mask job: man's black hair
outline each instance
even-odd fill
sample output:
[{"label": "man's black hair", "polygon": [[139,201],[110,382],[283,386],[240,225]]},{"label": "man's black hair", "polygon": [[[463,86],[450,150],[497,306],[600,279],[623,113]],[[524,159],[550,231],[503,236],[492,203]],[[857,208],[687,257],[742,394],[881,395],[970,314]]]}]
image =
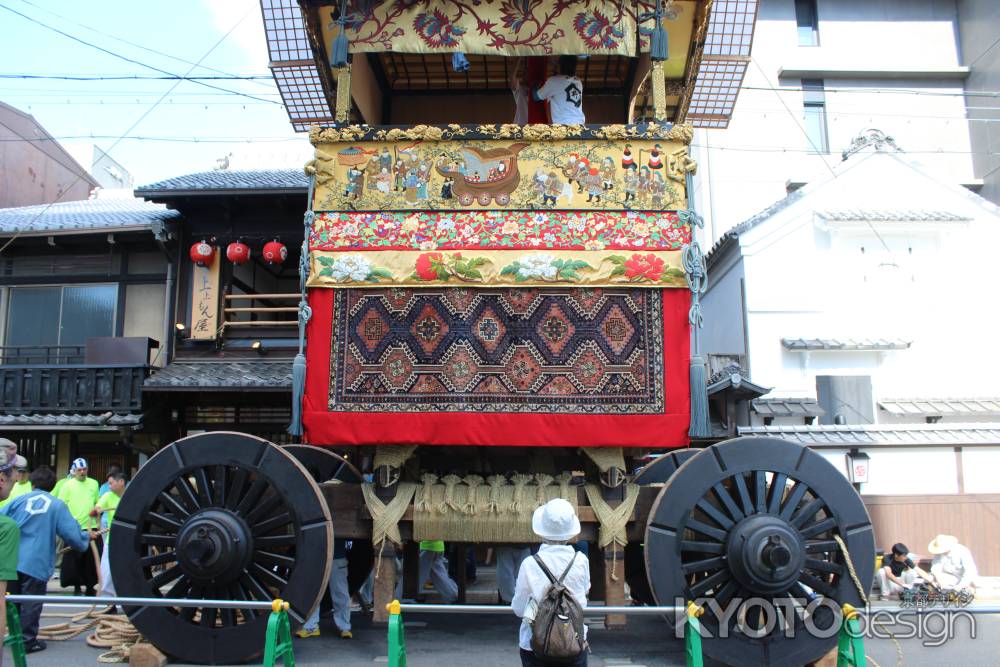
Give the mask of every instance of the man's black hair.
[{"label": "man's black hair", "polygon": [[127,481],[127,477],[125,473],[119,470],[113,473],[109,474],[108,479],[118,481]]},{"label": "man's black hair", "polygon": [[30,473],[29,480],[33,488],[40,489],[47,492],[51,492],[55,485],[56,479],[54,472],[47,466],[42,465],[35,469]]},{"label": "man's black hair", "polygon": [[909,550],[905,544],[901,543],[897,543],[892,546],[892,550],[893,554],[899,556],[903,555],[904,556],[908,554]]},{"label": "man's black hair", "polygon": [[117,464],[112,464],[108,466],[107,473],[107,477],[112,477],[116,473],[122,473],[122,467]]},{"label": "man's black hair", "polygon": [[575,76],[578,60],[576,56],[568,55],[559,56],[558,65],[558,70],[561,75],[570,76]]}]

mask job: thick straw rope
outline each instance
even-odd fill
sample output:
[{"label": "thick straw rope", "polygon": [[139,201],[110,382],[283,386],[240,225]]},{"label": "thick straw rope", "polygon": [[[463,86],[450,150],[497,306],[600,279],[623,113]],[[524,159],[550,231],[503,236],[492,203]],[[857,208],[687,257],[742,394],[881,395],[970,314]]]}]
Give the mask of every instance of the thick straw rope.
[{"label": "thick straw rope", "polygon": [[373,464],[375,468],[385,465],[397,468],[401,468],[417,449],[417,444],[410,446],[381,446],[376,448]]},{"label": "thick straw rope", "polygon": [[615,508],[611,508],[602,496],[601,488],[594,484],[587,484],[586,489],[587,499],[600,523],[598,545],[603,548],[612,544],[612,581],[619,581],[616,572],[616,562],[619,547],[624,548],[627,543],[627,524],[631,517],[639,492],[639,486],[630,484],[625,486],[625,496],[622,502]]},{"label": "thick straw rope", "polygon": [[410,482],[399,482],[395,497],[387,504],[383,503],[375,494],[374,486],[370,483],[363,483],[362,488],[363,494],[367,508],[373,519],[372,537],[373,543],[381,554],[381,548],[387,540],[398,546],[402,544],[402,540],[399,530],[398,523],[409,506],[415,492],[417,485]]},{"label": "thick straw rope", "polygon": [[606,472],[610,469],[617,469],[624,472],[626,469],[622,447],[585,447],[579,449],[595,463],[601,472]]}]

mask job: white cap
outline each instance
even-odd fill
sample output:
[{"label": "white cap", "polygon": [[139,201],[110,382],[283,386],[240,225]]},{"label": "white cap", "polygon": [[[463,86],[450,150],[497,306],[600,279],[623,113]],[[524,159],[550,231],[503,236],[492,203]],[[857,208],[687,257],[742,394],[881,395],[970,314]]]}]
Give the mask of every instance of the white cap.
[{"label": "white cap", "polygon": [[77,458],[72,462],[71,467],[71,472],[74,472],[80,469],[84,469],[88,468],[87,461],[83,458]]},{"label": "white cap", "polygon": [[580,522],[571,504],[563,498],[556,498],[539,507],[534,511],[532,519],[532,528],[535,533],[544,539],[555,541],[567,541],[579,534],[581,529]]}]

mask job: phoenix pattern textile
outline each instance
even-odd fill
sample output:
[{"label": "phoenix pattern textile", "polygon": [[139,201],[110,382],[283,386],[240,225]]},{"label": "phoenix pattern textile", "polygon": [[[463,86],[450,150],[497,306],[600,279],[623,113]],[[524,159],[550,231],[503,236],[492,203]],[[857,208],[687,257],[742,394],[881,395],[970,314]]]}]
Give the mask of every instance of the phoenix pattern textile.
[{"label": "phoenix pattern textile", "polygon": [[[346,23],[350,52],[375,52],[444,53],[458,51],[477,54],[510,56],[596,53],[635,56],[637,43],[641,51],[648,51],[653,25],[651,15],[656,5],[654,1],[604,0],[560,0],[556,2],[537,0],[414,0],[407,2],[392,0],[349,0]],[[669,31],[671,22],[690,23],[694,2],[667,2],[664,25]],[[335,18],[336,6],[321,7],[319,15],[325,41],[329,44],[340,28]]]},{"label": "phoenix pattern textile", "polygon": [[334,305],[334,337],[332,341],[330,408],[343,410],[448,411],[473,409],[509,412],[640,413],[663,412],[661,306],[658,292],[634,289],[616,290],[475,290],[452,288],[435,292],[397,289],[373,292],[338,291]]},{"label": "phoenix pattern textile", "polygon": [[310,238],[310,251],[385,250],[549,249],[554,250],[679,250],[690,241],[690,230],[675,212],[531,211],[493,211],[447,212],[323,212],[316,216]]},{"label": "phoenix pattern textile", "polygon": [[689,410],[688,371],[689,349],[687,311],[691,298],[686,290],[652,290],[625,286],[603,289],[563,287],[531,288],[313,289],[308,293],[313,315],[308,325],[307,372],[303,417],[307,442],[320,445],[375,444],[674,447],[686,444]]}]

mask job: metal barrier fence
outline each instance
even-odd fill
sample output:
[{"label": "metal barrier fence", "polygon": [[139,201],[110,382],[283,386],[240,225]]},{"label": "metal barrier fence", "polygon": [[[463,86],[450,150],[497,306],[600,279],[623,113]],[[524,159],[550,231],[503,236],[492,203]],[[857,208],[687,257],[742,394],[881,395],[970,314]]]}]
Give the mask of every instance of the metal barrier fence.
[{"label": "metal barrier fence", "polygon": [[[879,614],[896,615],[904,613],[926,613],[946,611],[979,615],[1000,614],[1000,606],[987,605],[939,607],[925,606],[883,606],[856,608],[850,605],[842,605],[841,610],[842,617],[837,646],[837,667],[865,667],[866,661],[862,631],[859,622],[860,616],[875,616]],[[512,614],[511,606],[502,605],[405,604],[395,601],[386,606],[389,612],[388,641],[388,667],[406,667],[406,653],[401,612],[420,613],[432,613]],[[703,667],[699,618],[705,609],[690,602],[687,607],[673,606],[620,606],[586,607],[583,616],[632,615],[683,615],[686,667]]]},{"label": "metal barrier fence", "polygon": [[101,606],[120,605],[124,607],[161,607],[270,610],[265,637],[263,667],[273,667],[278,660],[286,667],[295,667],[291,631],[287,612],[290,604],[280,599],[264,601],[186,599],[128,597],[102,597],[51,595],[17,595],[11,594],[6,596],[7,604],[8,637],[3,643],[11,647],[15,667],[26,667],[25,650],[16,603],[41,603],[56,606]]}]

